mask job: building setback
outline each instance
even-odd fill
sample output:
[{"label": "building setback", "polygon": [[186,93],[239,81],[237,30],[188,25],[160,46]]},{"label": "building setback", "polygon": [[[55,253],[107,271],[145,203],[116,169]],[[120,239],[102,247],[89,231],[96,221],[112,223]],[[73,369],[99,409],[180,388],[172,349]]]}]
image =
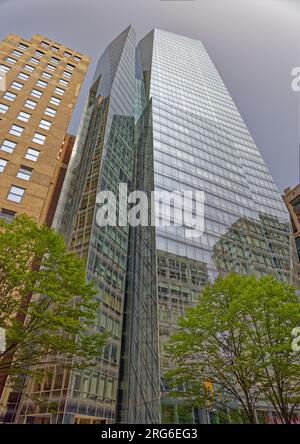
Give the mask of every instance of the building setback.
[{"label": "building setback", "polygon": [[46,221],[56,183],[55,174],[62,160],[62,149],[65,136],[89,63],[88,57],[38,34],[34,35],[31,40],[27,41],[16,35],[10,33],[0,44],[0,70],[6,73],[6,90],[0,93],[0,217],[11,219],[15,213],[25,213],[42,223]]},{"label": "building setback", "polygon": [[54,184],[53,189],[52,197],[47,212],[46,223],[48,226],[52,226],[53,221],[57,206],[58,202],[62,189],[64,181],[70,160],[72,153],[76,137],[74,135],[66,134],[60,151],[56,168],[53,175],[52,182]]},{"label": "building setback", "polygon": [[[289,243],[289,224],[288,215],[274,182],[230,95],[201,42],[171,33],[155,29],[136,45],[134,30],[129,26],[108,47],[100,58],[88,97],[55,217],[54,226],[63,233],[70,246],[86,260],[87,277],[94,280],[102,303],[95,328],[109,333],[109,339],[102,355],[97,358],[94,369],[69,372],[58,368],[44,369],[53,376],[41,383],[33,380],[28,388],[29,394],[58,402],[58,412],[53,414],[47,404],[41,409],[24,399],[17,418],[18,422],[83,423],[119,422],[128,423],[203,422],[201,409],[185,410],[181,404],[170,397],[164,374],[170,364],[164,353],[164,344],[176,329],[177,320],[187,307],[194,304],[202,288],[219,274],[231,271],[261,275],[268,272],[287,282],[294,279]],[[204,191],[204,234],[189,238],[185,226],[99,227],[96,217],[100,205],[96,201],[98,191],[108,190],[117,193],[120,182],[126,184],[129,190],[142,190],[149,196],[152,191]],[[148,211],[159,212],[158,207],[149,205]],[[190,217],[195,211],[190,207]]]}]

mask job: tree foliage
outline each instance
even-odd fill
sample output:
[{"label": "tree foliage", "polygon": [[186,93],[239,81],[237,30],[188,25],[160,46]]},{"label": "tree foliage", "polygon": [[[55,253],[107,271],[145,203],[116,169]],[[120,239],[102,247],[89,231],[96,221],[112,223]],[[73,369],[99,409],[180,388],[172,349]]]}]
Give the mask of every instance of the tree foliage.
[{"label": "tree foliage", "polygon": [[[200,297],[197,306],[189,309],[179,323],[179,330],[171,339],[167,347],[172,366],[167,376],[174,388],[174,396],[179,396],[199,406],[226,405],[230,407],[233,400],[238,401],[249,423],[256,423],[255,409],[259,402],[267,401],[273,406],[283,423],[290,423],[296,408],[300,406],[300,368],[299,363],[300,353],[292,350],[292,330],[300,325],[300,302],[294,288],[270,276],[259,279],[254,276],[242,276],[235,273],[225,277],[219,276],[214,283],[205,288]],[[185,392],[175,389],[179,386],[185,386]],[[211,383],[214,389],[208,389]]]},{"label": "tree foliage", "polygon": [[64,366],[86,367],[92,365],[96,356],[98,356],[104,343],[104,337],[94,329],[95,318],[99,305],[93,285],[85,281],[85,265],[76,255],[68,251],[61,236],[46,226],[39,226],[26,215],[16,216],[11,225],[1,221],[0,232],[0,327],[6,332],[6,349],[0,355],[0,375],[29,375],[37,372],[37,364],[60,364]]}]

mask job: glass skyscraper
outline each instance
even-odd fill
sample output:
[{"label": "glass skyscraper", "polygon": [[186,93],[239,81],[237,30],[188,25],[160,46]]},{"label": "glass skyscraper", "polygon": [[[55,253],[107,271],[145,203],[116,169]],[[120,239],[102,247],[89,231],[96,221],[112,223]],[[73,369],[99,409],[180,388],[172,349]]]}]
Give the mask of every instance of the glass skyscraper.
[{"label": "glass skyscraper", "polygon": [[[55,224],[75,251],[85,258],[87,266],[87,278],[95,280],[102,305],[95,328],[109,333],[109,340],[94,369],[86,371],[63,372],[59,369],[51,369],[53,376],[46,385],[32,382],[29,389],[32,394],[58,401],[60,408],[58,414],[51,414],[46,405],[43,411],[24,400],[18,415],[18,421],[35,422],[42,417],[48,417],[50,422],[78,423],[85,422],[126,422],[130,423],[201,422],[201,413],[196,410],[188,413],[169,397],[164,375],[169,363],[164,355],[164,344],[176,327],[177,320],[187,306],[195,303],[202,288],[221,272],[234,271],[259,275],[270,273],[283,280],[295,282],[296,278],[290,246],[290,231],[287,212],[268,169],[219,74],[200,41],[155,29],[136,45],[134,30],[130,26],[112,42],[100,58],[89,94],[62,195],[58,207]],[[204,191],[204,233],[197,237],[187,237],[186,226],[99,227],[96,221],[97,205],[96,196],[99,191],[108,190],[117,194],[119,183],[126,183],[129,190],[143,190],[149,197],[152,191]],[[154,203],[147,211],[159,211]]]},{"label": "glass skyscraper", "polygon": [[205,192],[204,231],[202,237],[188,238],[184,227],[156,227],[157,281],[160,353],[161,365],[162,422],[185,422],[198,421],[197,412],[186,413],[180,405],[168,398],[168,391],[163,376],[168,364],[163,352],[165,342],[174,330],[178,317],[183,313],[186,306],[194,303],[202,287],[220,272],[235,271],[242,273],[254,273],[259,276],[266,272],[288,281],[296,279],[290,255],[289,239],[290,235],[287,213],[270,173],[231,97],[208,54],[200,41],[155,29],[142,40],[139,45],[146,84],[147,99],[151,101],[153,127],[154,189],[172,191],[201,190]]}]

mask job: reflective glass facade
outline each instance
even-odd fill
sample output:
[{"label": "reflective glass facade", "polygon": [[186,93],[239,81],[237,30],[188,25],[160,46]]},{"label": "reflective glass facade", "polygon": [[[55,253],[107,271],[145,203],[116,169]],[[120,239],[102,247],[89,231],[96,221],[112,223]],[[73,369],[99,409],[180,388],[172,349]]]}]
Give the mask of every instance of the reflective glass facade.
[{"label": "reflective glass facade", "polygon": [[159,30],[154,31],[151,71],[150,94],[152,98],[155,187],[170,190],[203,190],[205,194],[205,233],[201,238],[189,241],[181,228],[157,229],[157,248],[161,250],[207,263],[209,275],[213,277],[217,271],[211,253],[213,247],[219,239],[238,218],[243,217],[259,219],[259,212],[270,214],[284,221],[288,220],[285,208],[270,174],[235,105],[208,55],[200,42]]},{"label": "reflective glass facade", "polygon": [[205,202],[204,218],[205,224],[203,236],[188,238],[184,227],[160,227],[156,229],[158,303],[161,376],[162,422],[203,422],[205,415],[200,411],[185,411],[183,407],[168,396],[168,388],[164,379],[164,372],[168,367],[168,362],[164,354],[164,344],[176,327],[177,318],[184,313],[185,307],[194,303],[202,287],[220,272],[234,271],[259,275],[270,273],[285,281],[296,280],[290,253],[288,217],[279,193],[259,151],[254,142],[229,93],[201,42],[167,32],[155,29],[142,40],[139,45],[147,85],[146,90],[152,102],[154,172],[154,190],[180,191],[193,190],[204,190]]},{"label": "reflective glass facade", "polygon": [[[161,422],[203,422],[205,415],[200,411],[186,411],[181,404],[170,399],[164,375],[169,363],[164,354],[164,344],[176,328],[178,317],[184,313],[186,307],[194,304],[201,289],[221,272],[234,271],[261,275],[267,272],[287,281],[296,281],[289,241],[290,236],[287,212],[270,174],[230,95],[201,42],[156,29],[143,38],[136,47],[134,31],[130,26],[111,43],[100,59],[90,91],[58,209],[55,223],[72,247],[87,261],[87,278],[95,280],[102,305],[95,328],[109,333],[109,340],[94,369],[88,371],[68,373],[55,369],[49,384],[30,389],[59,402],[59,413],[54,415],[24,403],[19,416],[19,423],[48,415],[49,421],[69,423],[92,422],[156,423]],[[99,228],[95,218],[98,207],[96,196],[100,190],[110,190],[117,194],[119,182],[128,184],[128,190],[143,190],[149,198],[152,191],[204,191],[204,233],[197,237],[187,237],[185,226],[155,227],[123,227]]]},{"label": "reflective glass facade", "polygon": [[[96,221],[98,205],[96,201],[97,193],[103,190],[109,190],[117,194],[120,181],[131,187],[133,172],[135,97],[135,32],[130,26],[111,43],[100,58],[86,105],[79,134],[67,179],[68,189],[61,197],[55,224],[64,235],[73,250],[86,260],[87,280],[93,280],[98,291],[97,297],[101,303],[101,308],[97,316],[97,322],[94,328],[109,335],[101,357],[97,357],[94,367],[85,371],[75,370],[70,373],[65,370],[60,371],[61,386],[55,384],[57,369],[51,370],[53,375],[46,378],[48,384],[32,382],[30,390],[33,395],[42,397],[45,401],[45,408],[39,408],[25,401],[20,411],[19,422],[37,422],[42,417],[48,417],[51,423],[115,422],[119,379],[124,309],[127,260],[129,237],[129,227],[99,227]],[[51,402],[57,402],[59,411],[55,414],[51,414]]]}]

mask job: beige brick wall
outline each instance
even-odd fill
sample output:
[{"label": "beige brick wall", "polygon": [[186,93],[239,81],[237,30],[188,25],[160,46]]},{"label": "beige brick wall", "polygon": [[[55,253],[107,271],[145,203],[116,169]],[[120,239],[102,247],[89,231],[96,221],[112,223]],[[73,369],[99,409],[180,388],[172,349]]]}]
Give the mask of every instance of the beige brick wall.
[{"label": "beige brick wall", "polygon": [[[12,103],[3,97],[6,92],[0,92],[0,104],[9,105],[9,110],[4,114],[0,112],[0,158],[9,161],[4,170],[0,175],[0,208],[30,215],[40,222],[45,222],[54,187],[54,173],[62,160],[60,154],[65,135],[90,61],[89,57],[81,54],[56,42],[52,41],[41,35],[34,35],[31,40],[27,41],[16,35],[10,34],[0,44],[0,63],[10,68],[6,76],[6,90],[18,95]],[[20,203],[10,202],[7,198],[11,184],[25,189],[25,193]],[[29,181],[22,180],[16,177],[18,171],[21,165],[34,169]],[[1,146],[5,138],[18,144],[12,154],[2,151]],[[35,162],[25,159],[25,155],[29,147],[40,151],[39,159]],[[24,127],[21,138],[8,133],[13,124]],[[45,145],[39,145],[32,141],[35,132],[46,135]],[[39,124],[42,119],[52,122],[50,130],[40,129]],[[24,122],[17,119],[20,111],[31,114],[29,121]],[[35,110],[24,107],[24,103],[28,99],[38,103]],[[47,105],[57,111],[55,117],[50,117],[44,114]],[[63,76],[64,71],[68,71],[67,64],[75,65],[71,78]],[[21,90],[12,89],[11,85],[14,80],[24,85]],[[58,107],[49,103],[52,96],[62,100]],[[36,89],[42,92],[42,97],[38,98],[31,96],[32,89]],[[46,88],[36,86],[38,79],[48,83]],[[20,72],[26,73],[29,77],[26,81],[18,78]],[[56,87],[64,89],[65,93],[61,96],[54,92]],[[32,73],[24,69],[25,63],[35,68]],[[41,76],[44,71],[52,75],[51,80]],[[70,82],[67,86],[59,84],[60,78]],[[15,59],[16,63],[12,64],[5,60],[8,56]],[[52,56],[61,59],[57,65],[51,61]],[[23,54],[18,57],[12,54],[13,49],[19,51]],[[40,63],[34,64],[29,61],[31,57],[38,59]],[[47,64],[55,66],[55,71],[47,70]],[[45,53],[40,57],[35,55],[36,50]],[[29,46],[26,50],[19,47],[20,43]],[[41,41],[49,44],[48,48],[42,46]],[[59,52],[51,50],[53,46],[59,48]],[[81,59],[76,60],[74,56]]]}]

